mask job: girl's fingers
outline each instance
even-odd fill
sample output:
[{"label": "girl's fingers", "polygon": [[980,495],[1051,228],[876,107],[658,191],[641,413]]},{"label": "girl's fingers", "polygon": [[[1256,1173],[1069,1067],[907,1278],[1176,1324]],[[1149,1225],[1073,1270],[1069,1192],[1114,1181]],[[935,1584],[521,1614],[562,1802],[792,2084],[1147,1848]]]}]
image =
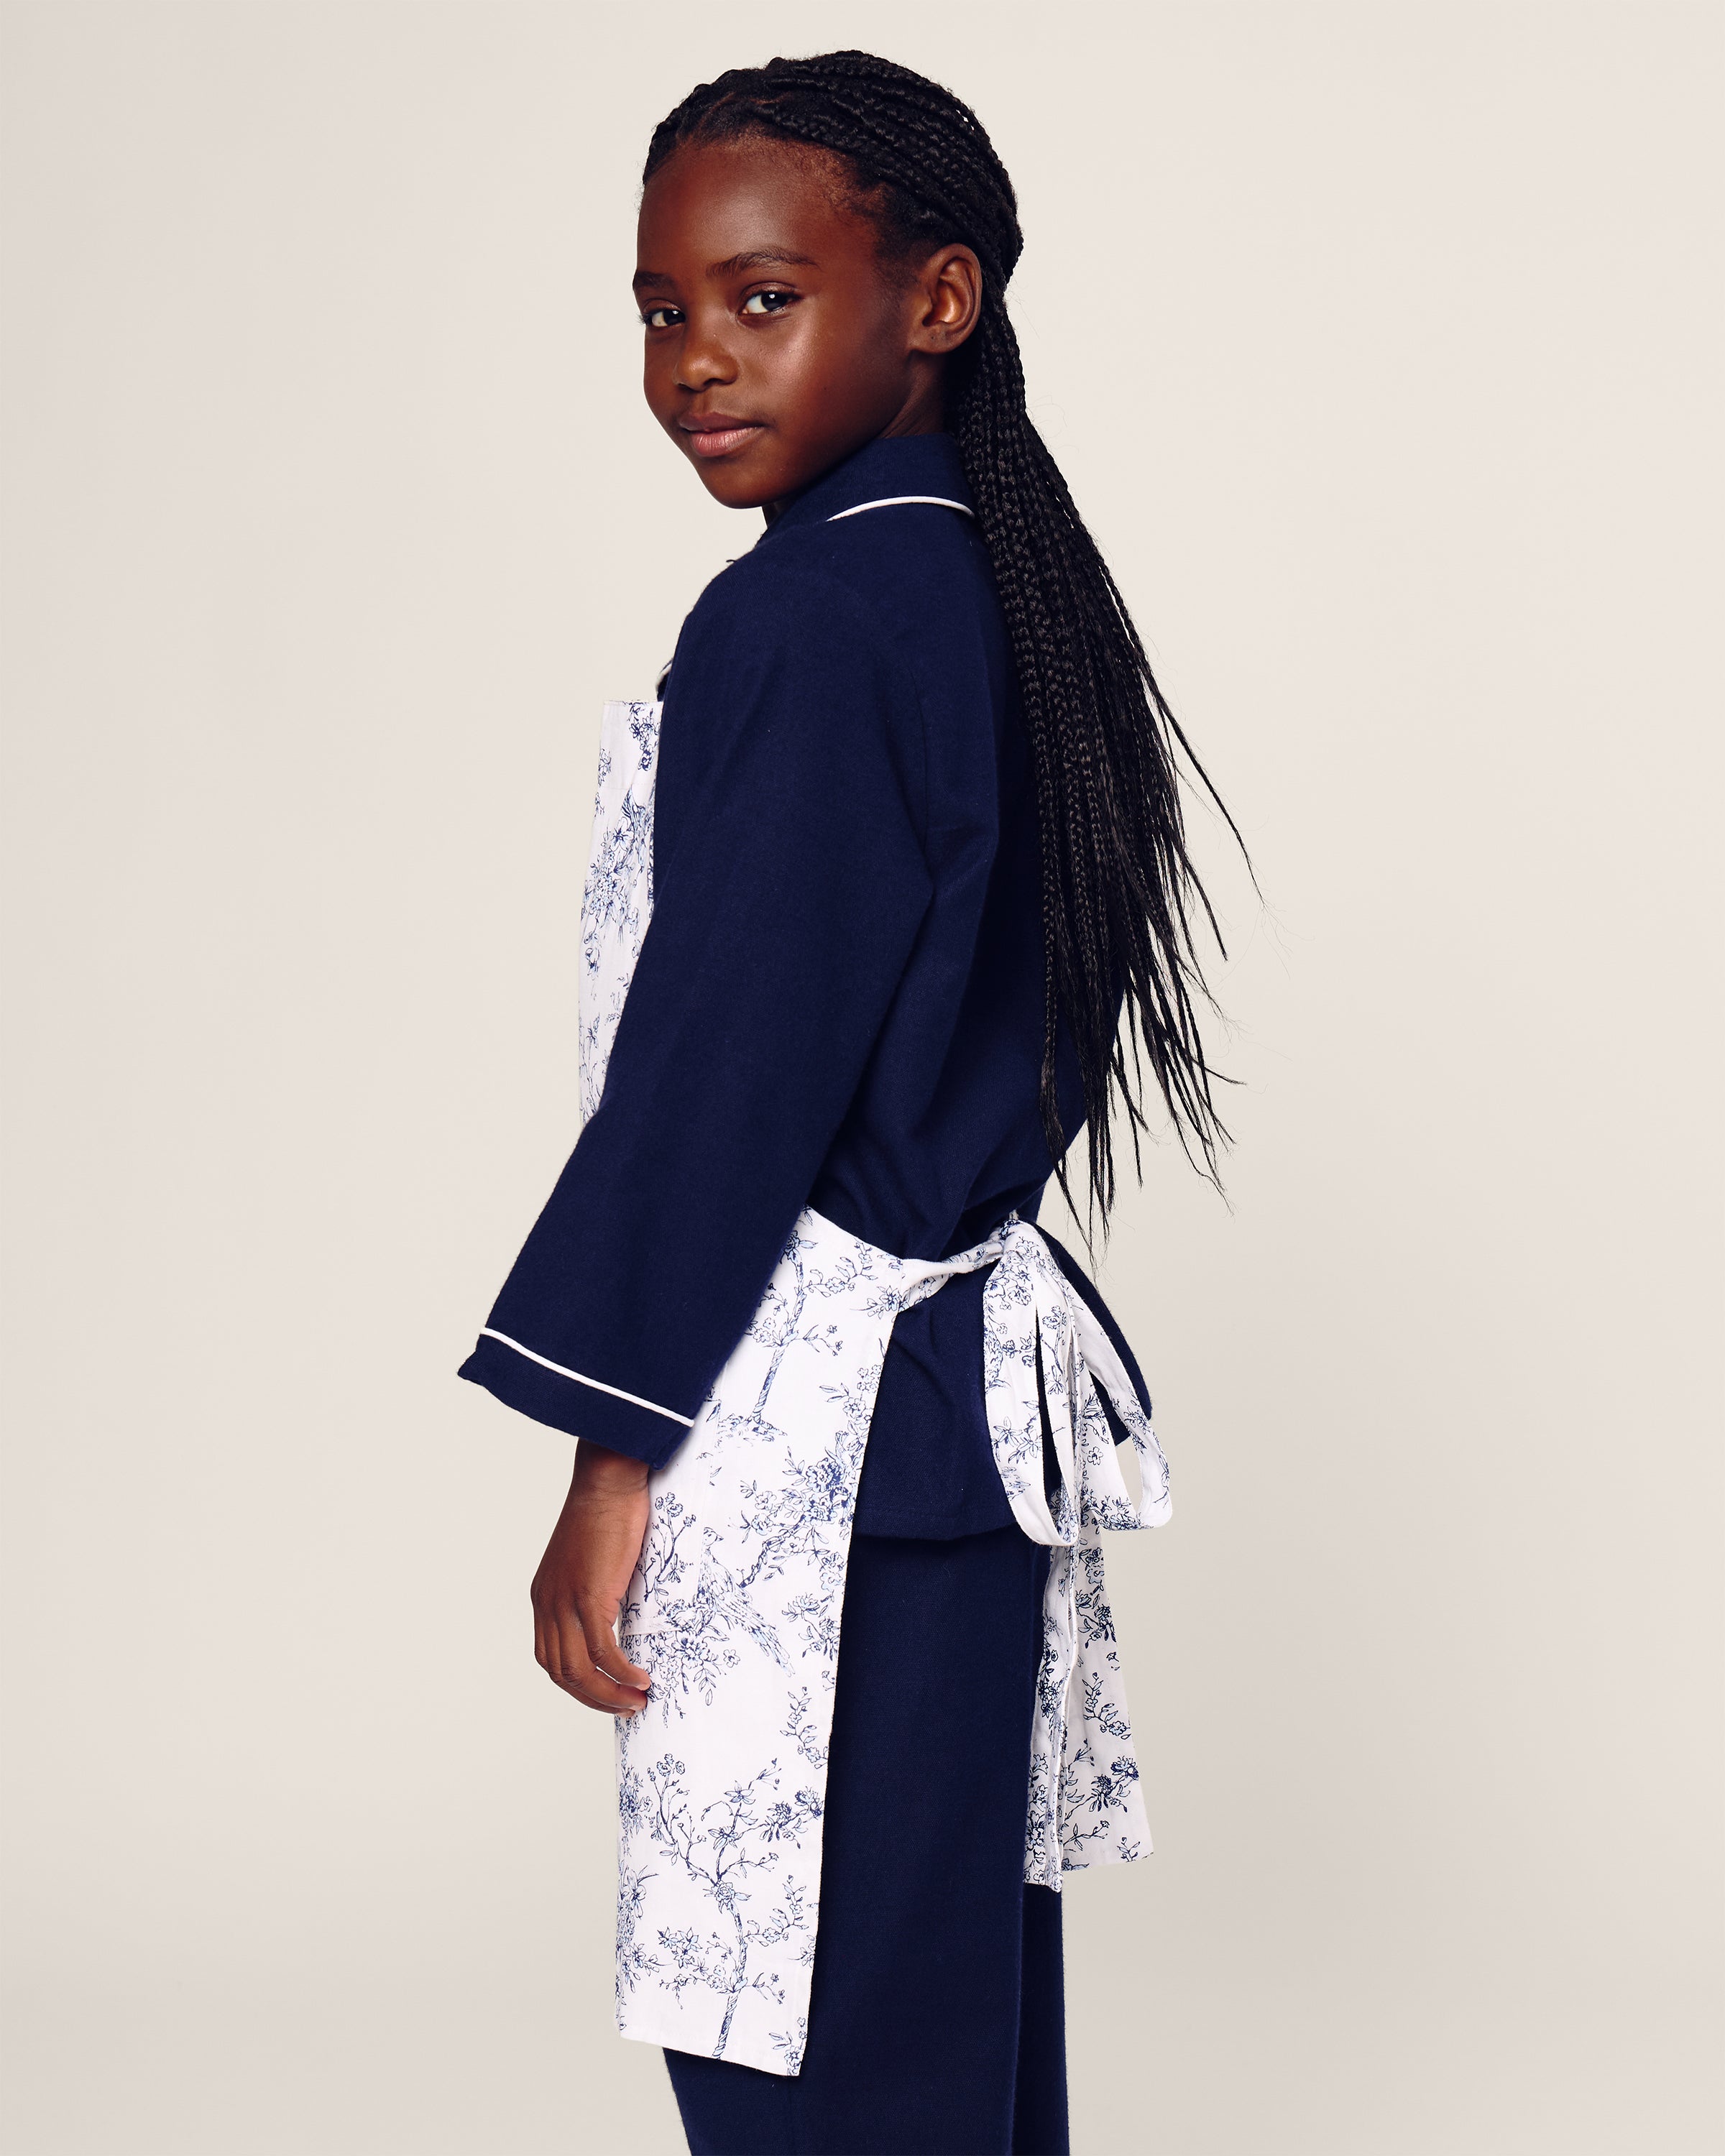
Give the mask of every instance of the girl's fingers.
[{"label": "girl's fingers", "polygon": [[614,1716],[630,1713],[640,1702],[622,1697],[604,1676],[594,1671],[579,1619],[572,1609],[561,1613],[556,1627],[561,1671],[557,1680],[562,1688],[586,1705]]},{"label": "girl's fingers", "polygon": [[583,1623],[583,1637],[588,1656],[598,1670],[627,1692],[637,1696],[634,1704],[643,1704],[650,1679],[649,1672],[630,1661],[621,1650],[609,1625],[589,1617]]},{"label": "girl's fingers", "polygon": [[650,1507],[644,1470],[637,1463],[583,1444],[579,1445],[568,1497],[531,1584],[536,1658],[554,1681],[586,1705],[615,1716],[631,1716],[646,1702],[649,1672],[631,1662],[618,1646],[613,1625],[640,1553]]},{"label": "girl's fingers", "polygon": [[561,1631],[553,1611],[536,1609],[536,1649],[542,1666],[553,1681],[561,1685],[563,1681],[565,1667],[562,1657]]}]

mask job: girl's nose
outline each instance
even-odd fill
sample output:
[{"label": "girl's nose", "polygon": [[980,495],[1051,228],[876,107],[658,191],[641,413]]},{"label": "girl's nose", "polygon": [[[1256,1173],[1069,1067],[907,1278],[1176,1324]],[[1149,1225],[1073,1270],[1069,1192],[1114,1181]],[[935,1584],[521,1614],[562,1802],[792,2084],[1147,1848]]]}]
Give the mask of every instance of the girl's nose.
[{"label": "girl's nose", "polygon": [[679,388],[696,394],[711,387],[725,385],[735,381],[739,372],[736,358],[717,331],[720,325],[691,321],[676,362],[676,378]]}]

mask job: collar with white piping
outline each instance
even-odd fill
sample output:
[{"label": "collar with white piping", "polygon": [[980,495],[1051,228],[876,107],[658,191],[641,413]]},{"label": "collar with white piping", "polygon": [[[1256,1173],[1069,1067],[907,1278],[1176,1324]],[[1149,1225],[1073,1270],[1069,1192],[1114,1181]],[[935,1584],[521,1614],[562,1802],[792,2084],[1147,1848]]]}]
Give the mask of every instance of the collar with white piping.
[{"label": "collar with white piping", "polygon": [[947,507],[965,516],[973,517],[975,512],[966,504],[947,497],[928,495],[907,495],[886,497],[863,502],[839,511],[827,519],[828,522],[835,521],[872,510],[899,506],[925,505]]}]

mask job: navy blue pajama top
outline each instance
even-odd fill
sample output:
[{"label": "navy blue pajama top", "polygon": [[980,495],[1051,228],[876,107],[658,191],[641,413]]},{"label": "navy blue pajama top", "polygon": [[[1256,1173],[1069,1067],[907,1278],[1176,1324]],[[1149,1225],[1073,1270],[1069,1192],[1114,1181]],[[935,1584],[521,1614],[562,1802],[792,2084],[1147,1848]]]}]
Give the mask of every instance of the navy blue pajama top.
[{"label": "navy blue pajama top", "polygon": [[[806,490],[703,593],[684,624],[665,692],[655,808],[653,912],[614,1044],[602,1098],[499,1295],[488,1324],[545,1362],[484,1337],[459,1373],[538,1421],[658,1465],[674,1452],[748,1322],[803,1205],[895,1255],[937,1259],[972,1246],[1014,1210],[1033,1218],[1051,1168],[1037,1106],[1045,1010],[1034,791],[1004,622],[983,541],[969,516],[922,503],[842,512],[896,495],[970,501],[955,441],[944,434],[875,441]],[[1005,1526],[1013,1517],[993,1464],[983,1408],[981,1301],[984,1274],[963,1276],[898,1317],[886,1355],[859,1491],[855,1528],[879,1534],[950,1537]],[[1056,1245],[1056,1255],[1106,1326],[1142,1394],[1138,1369],[1088,1282]],[[1065,1051],[1060,1096],[1069,1137],[1083,1116],[1075,1058]]]}]

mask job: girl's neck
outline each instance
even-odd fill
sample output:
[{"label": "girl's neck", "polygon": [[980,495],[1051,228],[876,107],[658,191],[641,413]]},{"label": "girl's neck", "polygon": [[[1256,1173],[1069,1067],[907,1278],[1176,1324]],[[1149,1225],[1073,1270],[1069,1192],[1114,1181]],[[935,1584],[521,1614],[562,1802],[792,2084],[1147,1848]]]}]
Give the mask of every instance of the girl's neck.
[{"label": "girl's neck", "polygon": [[[945,431],[944,405],[937,383],[932,398],[917,399],[872,439],[883,440],[937,434]],[[769,527],[804,490],[762,506],[763,520]],[[858,445],[808,483],[811,487],[870,444],[866,442]]]}]

